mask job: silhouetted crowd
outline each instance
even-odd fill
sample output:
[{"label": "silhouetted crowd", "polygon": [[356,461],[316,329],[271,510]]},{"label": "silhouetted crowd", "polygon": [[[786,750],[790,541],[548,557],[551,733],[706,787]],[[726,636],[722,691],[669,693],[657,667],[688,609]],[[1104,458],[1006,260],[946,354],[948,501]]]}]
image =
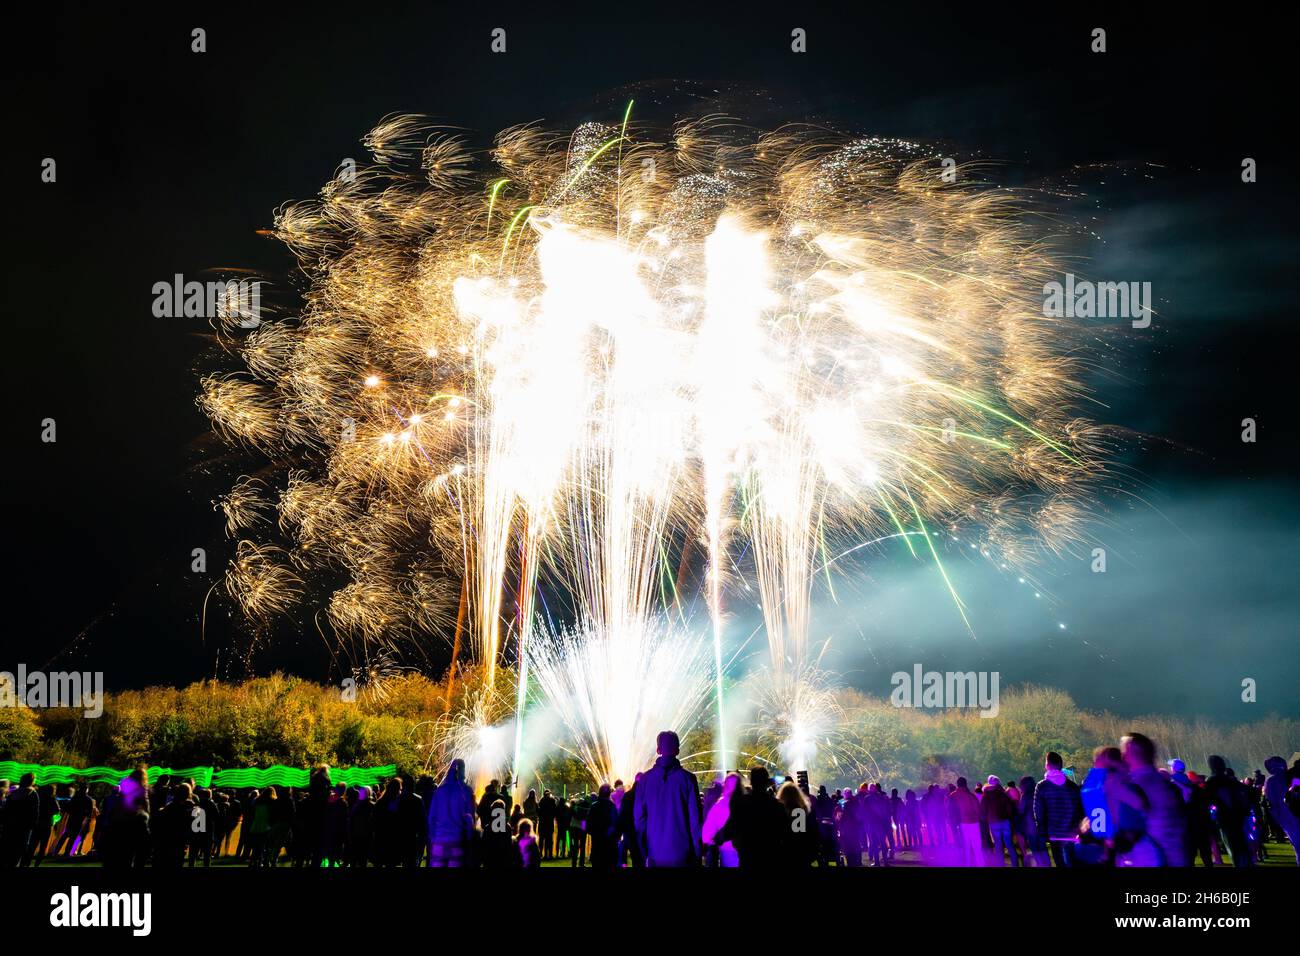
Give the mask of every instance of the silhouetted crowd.
[{"label": "silhouetted crowd", "polygon": [[696,776],[681,766],[676,733],[659,734],[657,761],[627,786],[620,779],[577,797],[529,790],[521,802],[496,780],[477,796],[466,780],[464,762],[454,760],[440,783],[429,776],[391,778],[381,787],[332,785],[328,768],[314,770],[307,788],[213,789],[168,779],[151,783],[139,769],[95,799],[85,785],[35,786],[29,773],[14,786],[0,780],[0,866],[38,866],[47,858],[96,859],[113,868],[207,866],[223,856],[252,867],[536,867],[551,859],[594,868],[707,866],[751,868],[892,865],[904,850],[931,866],[1189,866],[1195,861],[1246,867],[1265,859],[1265,841],[1300,846],[1300,763],[1269,757],[1263,771],[1239,780],[1221,757],[1209,756],[1207,774],[1190,773],[1180,759],[1158,769],[1154,742],[1139,733],[1126,736],[1119,747],[1101,747],[1081,784],[1056,752],[1046,753],[1043,776],[1003,782],[995,775],[972,787],[966,778],[916,791],[885,790],[879,783],[815,794],[761,767],[713,781],[701,795]]}]

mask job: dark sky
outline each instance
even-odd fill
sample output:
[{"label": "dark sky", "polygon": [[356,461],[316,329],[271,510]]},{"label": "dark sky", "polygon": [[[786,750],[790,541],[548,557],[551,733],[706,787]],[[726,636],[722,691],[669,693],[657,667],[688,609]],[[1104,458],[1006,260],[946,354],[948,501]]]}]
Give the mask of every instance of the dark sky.
[{"label": "dark sky", "polygon": [[[1269,710],[1300,715],[1295,449],[1295,169],[1283,139],[1290,116],[1287,35],[1258,18],[1229,12],[1136,15],[1093,5],[1084,14],[945,5],[793,4],[783,7],[614,4],[560,15],[562,5],[409,6],[229,5],[176,14],[109,4],[91,11],[44,4],[24,32],[10,34],[5,66],[10,137],[3,153],[10,205],[4,298],[11,404],[6,420],[10,605],[15,622],[0,640],[0,666],[104,669],[109,688],[197,679],[226,671],[229,625],[217,620],[201,643],[198,617],[210,580],[189,573],[191,548],[207,547],[215,574],[228,550],[212,501],[227,485],[221,454],[193,400],[210,350],[205,321],[152,317],[153,283],[231,266],[286,276],[291,262],[272,240],[256,236],[284,200],[310,198],[381,116],[416,111],[484,135],[521,121],[607,119],[631,91],[649,100],[714,89],[746,119],[817,119],[847,130],[945,143],[957,155],[999,159],[1010,182],[1071,181],[1087,185],[1099,240],[1084,250],[1099,277],[1152,281],[1161,315],[1149,335],[1120,337],[1094,384],[1107,406],[1096,417],[1164,440],[1136,443],[1125,460],[1148,503],[1114,503],[1104,535],[1120,555],[1103,580],[1075,562],[1053,567],[1050,605],[975,567],[956,566],[981,638],[972,643],[934,592],[933,575],[883,558],[847,605],[818,611],[835,635],[835,665],[868,691],[887,693],[889,671],[912,664],[994,667],[1006,682],[1034,681],[1066,687],[1085,705],[1131,713],[1164,710],[1242,720]],[[328,662],[316,633],[286,633],[257,662],[324,679]],[[1241,675],[1260,680],[1258,712],[1237,699]],[[497,25],[508,30],[508,54],[492,55],[488,34]],[[1246,155],[1259,160],[1259,183],[1243,185],[1239,165]],[[1088,52],[1092,27],[1108,28],[1108,53]],[[1259,419],[1259,442],[1240,442],[1240,419]],[[808,30],[808,53],[789,52],[791,28]],[[207,29],[208,53],[190,53],[190,29]],[[58,160],[57,184],[38,181],[44,156]],[[57,419],[58,443],[40,443],[40,421]]]}]

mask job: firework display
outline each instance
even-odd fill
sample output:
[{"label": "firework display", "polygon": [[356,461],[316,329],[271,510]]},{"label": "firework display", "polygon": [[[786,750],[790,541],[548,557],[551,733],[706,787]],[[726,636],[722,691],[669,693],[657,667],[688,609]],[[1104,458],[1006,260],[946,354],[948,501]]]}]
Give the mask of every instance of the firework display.
[{"label": "firework display", "polygon": [[1098,940],[1140,927],[1221,932],[1289,924],[1280,889],[1300,862],[1300,598],[1294,560],[1300,489],[1290,425],[1296,178],[1286,174],[1287,33],[1254,16],[1203,18],[1137,4],[992,10],[967,4],[595,5],[178,6],[140,10],[54,1],[14,32],[10,166],[11,617],[0,662],[0,860],[10,935],[208,943],[373,939],[405,947],[506,930],[520,945],[549,945],[559,926],[618,945],[719,946],[736,924],[752,948],[872,945],[879,925],[942,927],[971,939],[998,913],[1020,938]]},{"label": "firework display", "polygon": [[[975,528],[982,555],[1014,569],[1073,546],[1102,466],[1103,431],[1079,417],[1081,345],[1064,320],[1043,317],[1041,288],[1059,269],[1031,206],[1021,195],[967,178],[948,182],[934,152],[912,142],[836,136],[817,128],[751,129],[719,116],[643,128],[630,103],[622,118],[561,134],[533,124],[504,130],[485,156],[417,116],[392,116],[365,137],[374,164],[340,172],[315,200],[283,206],[273,232],[297,257],[306,281],[300,310],[248,330],[232,318],[220,331],[239,366],[205,378],[200,403],[220,433],[270,461],[256,479],[241,478],[221,505],[235,549],[224,590],[256,628],[304,606],[359,674],[382,673],[437,639],[482,669],[482,684],[433,731],[439,751],[471,758],[479,775],[529,766],[558,747],[576,756],[596,780],[628,776],[650,761],[657,729],[703,727],[713,736],[708,766],[734,767],[742,726],[730,726],[728,694],[745,694],[768,758],[792,768],[834,742],[834,704],[815,649],[813,597],[871,548],[895,546],[935,568],[961,627],[974,629],[934,535]],[[760,605],[767,653],[752,680],[730,672],[744,638],[730,627],[729,602],[742,593]],[[506,663],[512,688],[502,693],[497,670]]]}]

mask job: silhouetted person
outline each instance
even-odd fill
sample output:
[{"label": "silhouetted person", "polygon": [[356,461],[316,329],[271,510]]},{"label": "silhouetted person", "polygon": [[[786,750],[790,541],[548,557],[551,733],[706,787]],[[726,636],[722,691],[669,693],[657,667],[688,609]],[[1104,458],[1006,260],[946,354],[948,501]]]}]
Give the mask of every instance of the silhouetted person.
[{"label": "silhouetted person", "polygon": [[577,797],[570,803],[570,812],[568,832],[569,844],[569,857],[572,867],[581,867],[586,865],[587,841],[587,815],[591,804],[586,797]]},{"label": "silhouetted person", "polygon": [[1189,865],[1186,809],[1180,789],[1155,768],[1156,747],[1149,738],[1139,733],[1129,733],[1121,741],[1124,764],[1128,771],[1128,781],[1145,797],[1146,809],[1143,829],[1146,836],[1158,850],[1158,858],[1154,865],[1181,867]]},{"label": "silhouetted person", "polygon": [[569,844],[569,829],[572,818],[572,805],[568,799],[560,798],[557,802],[555,856],[561,859],[567,857]]},{"label": "silhouetted person", "polygon": [[218,823],[215,834],[213,851],[214,859],[218,859],[229,852],[229,844],[237,820],[237,816],[232,804],[233,793],[224,789],[213,789],[212,798],[217,807]]},{"label": "silhouetted person", "polygon": [[921,804],[914,790],[908,789],[905,795],[902,812],[905,822],[904,832],[905,836],[904,845],[909,848],[919,848],[921,844],[922,825],[921,820]]},{"label": "silhouetted person", "polygon": [[767,869],[779,865],[789,822],[786,812],[772,792],[770,778],[765,768],[757,767],[750,770],[750,790],[733,796],[728,820],[719,833],[717,839],[724,842],[730,840],[736,847],[741,869]]},{"label": "silhouetted person", "polygon": [[339,784],[331,792],[327,800],[325,809],[320,856],[331,866],[340,866],[346,861],[348,853],[349,811],[346,786]]},{"label": "silhouetted person", "polygon": [[100,847],[100,855],[106,869],[143,868],[150,859],[153,843],[151,836],[151,816],[148,811],[149,803],[147,792],[141,787],[125,788],[124,804],[117,810],[111,829],[110,847]]},{"label": "silhouetted person", "polygon": [[1297,863],[1300,864],[1300,820],[1287,804],[1287,798],[1290,780],[1285,761],[1281,756],[1271,756],[1265,762],[1265,768],[1269,774],[1264,786],[1264,795],[1268,805],[1268,811],[1273,821],[1284,833],[1291,844]]},{"label": "silhouetted person", "polygon": [[868,840],[868,855],[873,866],[887,866],[892,852],[890,847],[892,811],[891,801],[877,783],[872,783],[868,789],[865,800],[862,806],[866,813],[866,829]]},{"label": "silhouetted person", "polygon": [[382,867],[395,867],[401,864],[403,845],[403,815],[401,811],[402,783],[400,778],[395,777],[388,780],[383,795],[376,804],[375,813],[375,842],[376,864]]},{"label": "silhouetted person", "polygon": [[[892,861],[898,844],[901,840],[902,833],[901,824],[895,816],[900,810],[902,802],[894,789],[892,796],[886,796],[889,803],[889,817],[885,829],[886,856],[888,861]],[[885,795],[883,786],[879,788],[882,795]]]},{"label": "silhouetted person", "polygon": [[939,847],[945,842],[943,838],[946,830],[944,803],[944,795],[938,785],[931,783],[920,799],[926,834],[926,843],[932,847]]},{"label": "silhouetted person", "polygon": [[1075,858],[1076,865],[1097,865],[1117,863],[1127,866],[1152,866],[1160,864],[1161,855],[1157,844],[1145,836],[1145,819],[1149,805],[1141,790],[1132,784],[1120,750],[1115,747],[1100,747],[1094,752],[1093,765],[1079,790],[1085,814]]},{"label": "silhouetted person", "polygon": [[205,868],[211,865],[212,851],[220,824],[219,813],[216,802],[212,799],[210,791],[206,788],[199,788],[195,793],[190,807],[189,865],[194,866],[197,860],[201,859]]},{"label": "silhouetted person", "polygon": [[289,846],[297,813],[297,808],[292,788],[276,786],[274,790],[276,798],[271,807],[271,828],[268,844],[268,865],[277,866],[283,849]]},{"label": "silhouetted person", "polygon": [[807,796],[793,780],[786,780],[777,793],[778,804],[782,806],[786,817],[780,850],[781,860],[785,866],[794,868],[809,867],[819,855],[819,835]]},{"label": "silhouetted person", "polygon": [[490,823],[490,814],[493,803],[500,798],[498,792],[499,781],[491,780],[488,784],[477,805],[477,814],[480,828],[486,832]]},{"label": "silhouetted person", "polygon": [[[1099,747],[1092,757],[1092,767],[1078,792],[1083,801],[1083,824],[1075,859],[1075,865],[1113,864],[1119,866],[1165,866],[1165,854],[1148,829],[1148,813],[1151,806],[1142,788],[1137,786],[1119,747]],[[1169,784],[1178,800],[1183,801],[1173,783],[1158,774],[1157,786]],[[1180,826],[1180,840],[1186,840],[1186,830]]]},{"label": "silhouetted person", "polygon": [[455,759],[451,763],[443,780],[431,797],[428,821],[430,867],[463,867],[469,864],[475,833],[476,809],[473,792],[465,781],[465,765],[463,760]]},{"label": "silhouetted person", "polygon": [[88,821],[94,802],[90,799],[90,806],[85,805],[88,798],[85,786],[79,787],[75,784],[70,786],[66,799],[63,825],[51,852],[52,856],[59,856],[67,848],[66,856],[71,858],[80,839],[82,830]]},{"label": "silhouetted person", "polygon": [[638,771],[631,787],[626,790],[619,805],[619,826],[620,866],[626,859],[635,869],[644,866],[644,861],[639,840],[636,835],[635,808],[639,782],[643,775]]},{"label": "silhouetted person", "polygon": [[182,866],[189,843],[192,821],[191,812],[195,807],[187,784],[176,784],[167,788],[164,795],[160,795],[160,787],[155,787],[154,794],[162,803],[161,807],[156,805],[151,816],[151,828],[153,847],[153,866],[157,868],[176,869]]},{"label": "silhouetted person", "polygon": [[516,851],[522,867],[526,869],[539,868],[541,864],[541,852],[536,839],[533,835],[531,821],[526,818],[520,823],[518,835],[515,842]]},{"label": "silhouetted person", "polygon": [[375,807],[370,797],[370,787],[358,787],[355,797],[348,808],[348,867],[363,868],[368,866],[373,856],[374,844]]},{"label": "silhouetted person", "polygon": [[1053,751],[1046,754],[1044,778],[1035,785],[1033,801],[1035,822],[1040,836],[1047,840],[1053,863],[1058,867],[1071,865],[1079,828],[1084,813],[1078,786],[1064,774],[1062,757]]},{"label": "silhouetted person", "polygon": [[965,777],[959,777],[956,782],[956,788],[947,796],[946,803],[951,830],[956,834],[960,852],[959,865],[977,867],[983,864],[983,849],[980,828],[980,806],[978,798],[970,791]]},{"label": "silhouetted person", "polygon": [[1013,821],[1015,813],[1015,806],[997,776],[989,775],[980,800],[979,809],[981,821],[987,828],[991,841],[994,866],[1004,866],[1004,851],[1010,855],[1011,867],[1019,866],[1012,838]]},{"label": "silhouetted person", "polygon": [[554,856],[554,841],[557,810],[557,802],[550,790],[546,788],[537,806],[537,835],[540,845],[542,859],[549,860]]},{"label": "silhouetted person", "polygon": [[1247,800],[1241,783],[1232,776],[1222,756],[1210,755],[1207,761],[1211,773],[1205,784],[1206,795],[1213,810],[1214,818],[1228,848],[1235,867],[1248,867],[1253,865],[1246,835]]},{"label": "silhouetted person", "polygon": [[837,800],[828,792],[826,787],[822,785],[813,799],[812,811],[816,821],[819,839],[819,848],[818,861],[820,865],[828,865],[837,855],[835,825],[834,819]]},{"label": "silhouetted person", "polygon": [[34,775],[29,772],[20,777],[17,788],[8,795],[3,805],[3,866],[8,867],[24,867],[30,865],[39,815],[39,795],[34,785]]},{"label": "silhouetted person", "polygon": [[499,798],[490,806],[488,815],[489,825],[482,833],[481,842],[483,867],[491,869],[512,868],[520,863],[510,828],[504,801]]},{"label": "silhouetted person", "polygon": [[743,793],[743,783],[739,774],[731,773],[722,783],[718,797],[706,812],[702,826],[702,840],[706,847],[710,848],[709,860],[711,865],[723,868],[735,868],[739,866],[739,855],[734,843],[722,835],[724,829],[730,818],[731,809],[738,793]]},{"label": "silhouetted person", "polygon": [[607,784],[603,784],[587,815],[587,833],[591,843],[591,867],[599,869],[613,869],[617,867],[618,828],[618,810],[611,798],[611,787]]},{"label": "silhouetted person", "polygon": [[306,794],[297,804],[293,826],[294,862],[299,866],[318,867],[323,857],[323,837],[325,813],[331,791],[331,784],[327,768],[322,767],[311,770]]},{"label": "silhouetted person", "polygon": [[141,768],[135,770],[109,791],[95,829],[95,850],[106,869],[123,869],[135,865],[138,854],[141,866],[148,858],[151,843],[147,772]]},{"label": "silhouetted person", "polygon": [[44,858],[52,836],[55,818],[58,814],[58,805],[53,784],[47,784],[37,788],[38,806],[37,822],[34,829],[31,847],[33,866],[38,867]]},{"label": "silhouetted person", "polygon": [[266,787],[260,792],[254,791],[252,824],[249,833],[249,867],[274,866],[276,862],[272,854],[272,837],[274,822],[273,817],[275,806],[278,802],[278,795],[273,787]]},{"label": "silhouetted person", "polygon": [[423,801],[407,776],[403,792],[399,801],[398,821],[399,829],[399,842],[398,851],[401,865],[409,867],[419,867],[423,859],[427,842],[427,810]]},{"label": "silhouetted person", "polygon": [[644,773],[638,784],[634,810],[635,827],[646,865],[652,867],[673,867],[699,865],[701,855],[701,807],[698,783],[694,775],[682,767],[678,757],[681,742],[674,731],[665,731],[658,734],[657,745],[658,758],[652,768]]},{"label": "silhouetted person", "polygon": [[1036,781],[1032,776],[1025,776],[1021,778],[1019,787],[1021,796],[1017,811],[1016,827],[1018,838],[1022,841],[1026,867],[1032,862],[1035,867],[1048,866],[1050,862],[1045,839],[1039,832],[1034,809],[1035,803]]},{"label": "silhouetted person", "polygon": [[238,843],[236,851],[236,858],[241,861],[247,861],[252,852],[252,837],[255,808],[255,801],[259,795],[256,789],[251,788],[247,790],[239,801],[239,810],[240,818]]},{"label": "silhouetted person", "polygon": [[[863,839],[862,822],[858,810],[856,797],[851,789],[846,788],[842,791],[833,815],[839,856],[845,867],[860,868],[862,864],[862,845]],[[942,813],[942,801],[940,801],[940,813]]]}]

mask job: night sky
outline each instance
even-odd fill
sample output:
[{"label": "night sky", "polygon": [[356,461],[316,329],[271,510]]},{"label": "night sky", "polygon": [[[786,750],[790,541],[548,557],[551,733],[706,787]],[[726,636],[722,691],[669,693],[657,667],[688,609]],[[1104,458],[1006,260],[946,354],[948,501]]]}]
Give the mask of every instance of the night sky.
[{"label": "night sky", "polygon": [[[1103,404],[1088,413],[1135,435],[1121,463],[1140,497],[1108,500],[1101,535],[1113,552],[1106,576],[1073,559],[1044,568],[1045,595],[952,554],[956,583],[971,607],[978,641],[966,634],[930,568],[884,553],[834,605],[819,595],[814,620],[846,680],[883,697],[896,668],[999,669],[1004,686],[1029,681],[1064,687],[1084,706],[1132,715],[1160,711],[1233,720],[1300,712],[1300,682],[1294,343],[1297,189],[1280,90],[1293,59],[1285,33],[1237,12],[1177,26],[1154,14],[1006,12],[938,5],[740,6],[725,15],[656,3],[613,5],[562,15],[559,6],[441,5],[316,7],[222,6],[181,14],[113,5],[86,11],[48,6],[7,45],[9,139],[3,154],[10,204],[4,302],[11,413],[5,416],[10,622],[4,629],[0,668],[101,669],[109,689],[243,674],[230,658],[231,622],[221,613],[200,640],[199,609],[230,548],[212,502],[252,460],[229,457],[195,404],[199,374],[214,367],[207,320],[154,318],[152,284],[236,266],[287,279],[293,262],[275,240],[259,236],[282,201],[311,198],[345,157],[365,158],[359,139],[385,114],[416,111],[487,138],[499,128],[540,118],[561,127],[617,115],[629,96],[666,108],[710,95],[747,120],[814,120],[847,131],[936,142],[957,157],[997,160],[1008,183],[1067,183],[1089,194],[1071,209],[1097,231],[1081,270],[1103,279],[1151,281],[1158,314],[1149,331],[1112,327],[1090,384]],[[253,662],[258,673],[281,667],[315,679],[329,678],[328,657],[314,629],[288,629]],[[1259,704],[1240,703],[1240,678],[1259,680]],[[189,572],[193,547],[209,551],[209,576]],[[1088,51],[1094,26],[1108,28],[1108,53]],[[190,53],[190,29],[206,28],[208,53]],[[807,29],[808,53],[790,53],[791,28]],[[507,29],[508,53],[492,55],[489,32]],[[1259,420],[1256,444],[1239,440],[1243,417]],[[1258,160],[1259,182],[1241,183],[1242,158]],[[57,159],[58,182],[40,183],[40,161]],[[41,443],[40,421],[57,419],[58,443]]]}]

